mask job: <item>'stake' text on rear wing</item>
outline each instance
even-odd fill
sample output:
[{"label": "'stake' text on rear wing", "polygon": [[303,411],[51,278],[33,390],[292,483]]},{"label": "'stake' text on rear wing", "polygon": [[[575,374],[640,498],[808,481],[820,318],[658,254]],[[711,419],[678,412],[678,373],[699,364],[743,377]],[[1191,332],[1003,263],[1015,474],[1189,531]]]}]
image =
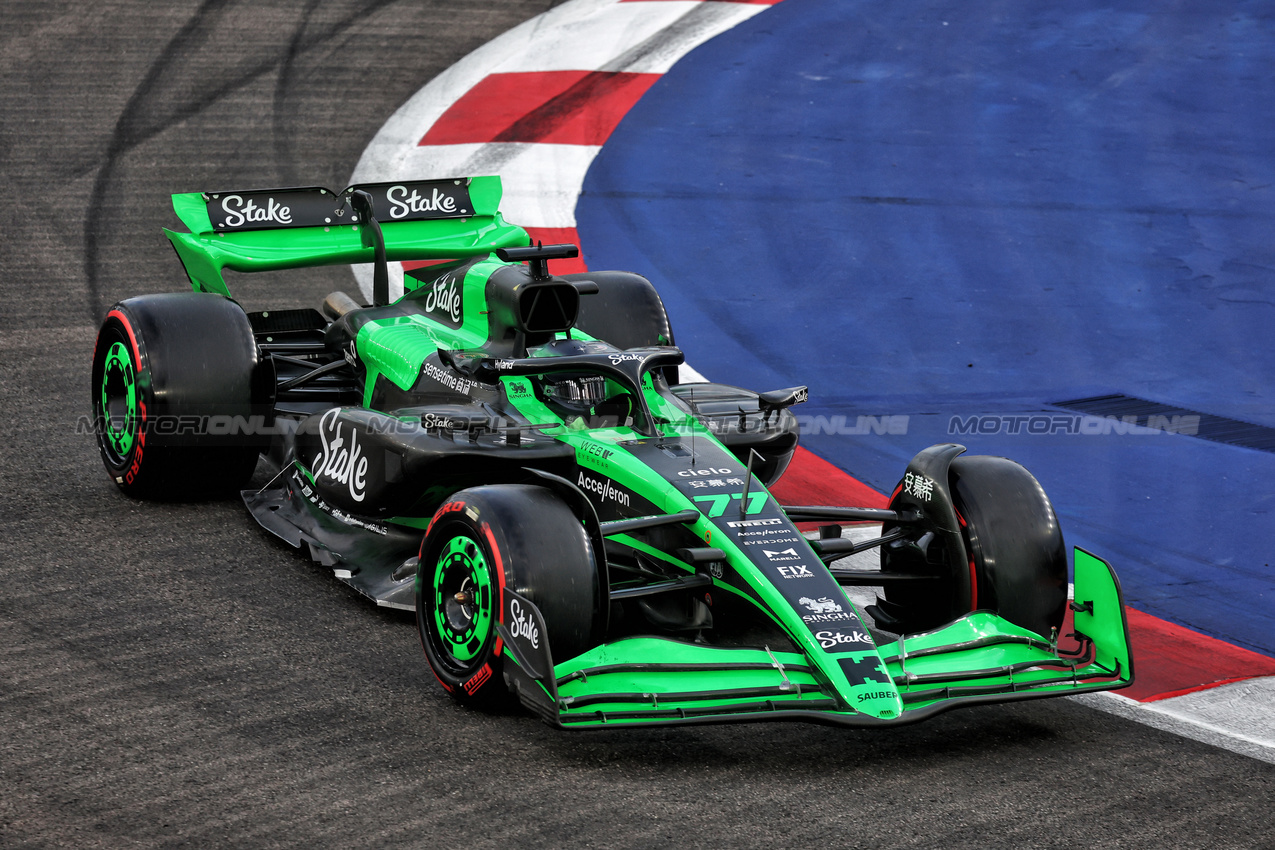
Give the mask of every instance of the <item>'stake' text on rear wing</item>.
[{"label": "'stake' text on rear wing", "polygon": [[253,272],[346,263],[371,263],[374,258],[374,239],[350,200],[357,189],[371,194],[373,211],[383,233],[388,261],[450,259],[488,254],[500,248],[528,246],[531,240],[522,228],[506,223],[498,210],[503,190],[499,176],[354,185],[339,193],[320,187],[173,194],[174,210],[190,232],[164,231],[178,254],[196,291],[230,295],[222,271]]}]

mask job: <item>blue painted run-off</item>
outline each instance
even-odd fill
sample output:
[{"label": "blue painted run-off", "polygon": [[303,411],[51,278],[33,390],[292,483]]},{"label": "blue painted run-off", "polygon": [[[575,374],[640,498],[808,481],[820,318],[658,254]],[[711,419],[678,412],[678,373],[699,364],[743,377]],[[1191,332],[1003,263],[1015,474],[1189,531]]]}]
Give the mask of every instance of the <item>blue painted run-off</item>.
[{"label": "blue painted run-off", "polygon": [[[1275,23],[1268,3],[1156,3],[907,3],[789,0],[696,50],[664,76],[626,118],[592,166],[576,215],[590,266],[646,271],[661,289],[690,363],[712,379],[763,389],[809,383],[812,399],[801,413],[830,417],[804,444],[879,490],[892,489],[911,453],[934,442],[961,441],[974,453],[1004,454],[1029,466],[1052,496],[1069,539],[1113,561],[1131,604],[1153,614],[1275,656],[1275,455],[1166,433],[1089,435],[1024,433],[952,434],[953,418],[1064,414],[1045,403],[1112,392],[1275,427],[1275,61]],[[906,435],[870,433],[893,421],[858,417],[907,416]]]}]

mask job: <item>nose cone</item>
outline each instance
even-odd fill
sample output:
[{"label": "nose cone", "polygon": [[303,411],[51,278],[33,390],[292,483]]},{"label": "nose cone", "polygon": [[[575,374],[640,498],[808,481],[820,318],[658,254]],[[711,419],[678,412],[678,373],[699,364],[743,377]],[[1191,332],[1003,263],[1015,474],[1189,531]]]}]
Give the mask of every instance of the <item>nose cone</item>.
[{"label": "nose cone", "polygon": [[851,708],[859,712],[882,719],[891,719],[899,717],[903,710],[901,698],[877,652],[873,651],[839,658],[838,663],[850,686],[849,692],[844,695]]}]

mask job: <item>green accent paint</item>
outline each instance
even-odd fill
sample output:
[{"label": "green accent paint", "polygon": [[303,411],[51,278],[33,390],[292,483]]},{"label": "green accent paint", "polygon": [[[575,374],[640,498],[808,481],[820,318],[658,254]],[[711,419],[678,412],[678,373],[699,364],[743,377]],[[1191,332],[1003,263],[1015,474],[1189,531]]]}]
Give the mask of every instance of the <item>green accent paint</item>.
[{"label": "green accent paint", "polygon": [[[887,670],[899,685],[908,709],[914,709],[946,701],[985,695],[988,691],[1010,695],[1017,693],[1070,693],[1119,687],[1132,681],[1127,654],[1118,668],[1124,675],[1113,682],[1117,668],[1114,654],[1097,640],[1097,653],[1090,663],[1076,665],[1073,676],[1071,662],[1042,645],[1044,638],[988,612],[974,612],[940,629],[882,646],[879,653],[887,659]],[[1124,629],[1122,611],[1111,618],[1109,611],[1106,625],[1113,627],[1103,638],[1127,650],[1127,633]]]},{"label": "green accent paint", "polygon": [[[164,231],[180,257],[195,291],[230,295],[222,271],[227,268],[241,273],[347,263],[372,263],[375,254],[370,233],[358,224],[221,233],[214,232],[202,193],[173,194],[173,206],[178,217],[191,232]],[[476,214],[467,218],[406,222],[380,222],[388,260],[451,259],[489,254],[499,248],[528,246],[531,241],[524,229],[506,223],[497,208],[503,192],[499,176],[473,177],[469,187]]]},{"label": "green accent paint", "polygon": [[133,447],[137,434],[137,396],[136,375],[129,348],[118,340],[109,347],[105,360],[100,390],[100,403],[103,416],[105,437],[113,454],[121,461],[128,456]]},{"label": "green accent paint", "polygon": [[[370,321],[361,327],[356,339],[356,349],[367,370],[364,387],[364,406],[370,407],[377,377],[382,375],[400,389],[407,391],[415,385],[426,359],[440,349],[463,350],[480,348],[489,335],[485,282],[495,270],[507,264],[495,259],[485,259],[468,268],[461,287],[463,322],[461,328],[451,328],[417,314]],[[445,369],[439,372],[457,381],[457,389],[462,392],[469,383]]]},{"label": "green accent paint", "polygon": [[[693,501],[635,457],[620,443],[627,440],[619,434],[602,431],[564,433],[559,439],[576,449],[577,460],[607,475],[619,485],[641,495],[667,514],[692,508],[701,512],[700,520],[687,528],[708,545],[722,548],[732,571],[754,594],[753,602],[780,626],[830,689],[828,694],[855,708],[857,712],[879,717],[897,717],[902,708],[892,686],[876,684],[851,685],[840,663],[846,654],[831,654],[823,649],[809,628],[778,589],[753,563],[737,544],[718,529],[709,518],[715,508],[721,507],[721,516],[733,501],[737,506],[744,494],[729,494]],[[772,497],[758,482],[749,497],[749,515],[762,512]],[[721,450],[726,450],[707,430],[695,429],[696,438],[711,442]],[[681,435],[681,429],[671,427],[667,433]],[[601,457],[598,448],[610,451],[609,455]],[[704,504],[710,504],[706,517]]]},{"label": "green accent paint", "polygon": [[[791,667],[809,667],[807,660],[799,653],[759,649],[710,647],[665,638],[635,637],[615,641],[595,648],[555,667],[554,674],[561,680],[583,670],[588,676],[573,679],[559,686],[559,696],[568,699],[588,694],[633,693],[649,695],[746,687],[775,687],[777,698],[796,700],[818,698],[819,681],[811,672],[783,671],[790,681],[802,684],[802,693],[783,694],[778,691],[784,680],[775,662]],[[590,669],[622,665],[652,664],[668,665],[766,665],[764,669],[747,670],[675,672],[665,671],[626,670],[607,672]],[[588,706],[589,711],[626,705],[622,702]],[[728,704],[731,700],[693,701],[699,705]],[[690,705],[692,701],[673,702],[669,706]]]},{"label": "green accent paint", "polygon": [[562,419],[558,416],[536,397],[531,379],[523,377],[501,377],[501,381],[504,386],[507,399],[517,412],[534,424],[561,423]]},{"label": "green accent paint", "polygon": [[[761,717],[776,710],[799,709],[869,724],[901,722],[911,712],[972,699],[990,700],[1113,688],[1132,681],[1132,661],[1119,588],[1109,566],[1085,552],[1076,552],[1076,630],[1094,641],[1094,658],[1065,659],[1038,637],[988,612],[976,612],[932,632],[876,647],[863,634],[841,643],[807,624],[766,567],[723,525],[735,515],[756,516],[778,509],[767,489],[755,480],[748,493],[683,492],[633,455],[635,445],[687,440],[714,453],[727,451],[710,429],[691,416],[684,401],[658,389],[650,373],[634,391],[608,377],[607,394],[638,391],[653,418],[646,435],[629,428],[590,429],[580,416],[564,420],[537,396],[541,377],[500,377],[509,406],[529,423],[558,425],[545,431],[573,449],[578,467],[606,476],[664,514],[694,509],[699,516],[687,531],[724,553],[728,571],[711,588],[720,597],[726,591],[756,607],[788,636],[777,648],[707,646],[668,638],[630,637],[599,646],[557,667],[560,721],[572,726],[676,721],[682,715],[716,710],[733,717]],[[364,405],[369,407],[380,378],[410,392],[426,373],[466,397],[472,383],[454,371],[429,365],[439,349],[474,351],[491,342],[486,283],[503,264],[491,255],[496,248],[529,245],[526,231],[505,223],[498,210],[502,189],[498,177],[479,177],[469,187],[476,214],[466,219],[381,223],[389,260],[445,259],[458,261],[437,271],[465,267],[459,329],[418,314],[366,321],[360,328],[354,345],[365,370]],[[223,274],[372,261],[372,240],[361,224],[214,233],[202,194],[173,195],[174,210],[191,233],[166,231],[197,291],[229,294]],[[447,665],[473,671],[490,651],[500,613],[498,579],[473,533],[444,524],[445,541],[433,563],[420,563],[416,578],[432,653],[436,647]],[[100,394],[107,450],[126,455],[136,447],[139,390],[127,346],[118,342],[108,350]],[[653,548],[639,533],[611,537],[684,572],[694,572],[694,566]],[[428,528],[431,517],[395,517],[388,522],[417,530]],[[404,295],[423,307],[426,296],[412,279]],[[418,505],[433,504],[431,484],[419,496]],[[606,719],[617,712],[638,714],[632,719]],[[842,590],[843,605],[859,614]],[[591,339],[586,333],[555,336]],[[315,476],[298,464],[312,485]]]},{"label": "green accent paint", "polygon": [[367,322],[359,331],[356,340],[356,347],[367,370],[365,406],[370,406],[370,395],[378,375],[383,375],[402,390],[409,390],[415,383],[425,359],[438,350],[438,337],[428,321],[418,316],[406,316]]},{"label": "green accent paint", "polygon": [[490,332],[490,326],[487,313],[486,288],[487,281],[496,270],[511,264],[506,264],[492,255],[475,263],[467,269],[462,285],[462,300],[463,322],[459,331],[447,330],[456,336],[455,348],[477,348],[487,342]]},{"label": "green accent paint", "polygon": [[[448,540],[435,563],[433,586],[435,596],[432,615],[443,649],[458,663],[465,665],[479,657],[494,627],[495,596],[491,583],[491,576],[481,549],[473,539],[465,535],[458,535]],[[456,599],[461,595],[467,595],[467,600]]]},{"label": "green accent paint", "polygon": [[312,472],[298,459],[296,463],[296,467],[311,486],[317,486],[317,482]]},{"label": "green accent paint", "polygon": [[[1095,601],[1095,618],[1105,624],[1087,623],[1098,646],[1094,660],[1076,665],[1044,646],[1042,637],[988,612],[974,612],[943,628],[882,646],[879,654],[867,651],[849,657],[860,663],[879,657],[878,665],[899,687],[872,682],[845,692],[828,680],[810,655],[788,651],[709,647],[669,639],[640,637],[614,641],[555,667],[560,703],[559,719],[570,728],[676,722],[676,711],[711,711],[743,720],[743,713],[762,718],[776,710],[808,710],[834,717],[884,723],[907,722],[909,714],[941,703],[958,704],[963,700],[1000,700],[1110,689],[1132,681],[1128,658],[1118,656],[1128,645],[1122,611],[1102,608],[1118,603],[1118,589],[1106,564],[1078,550],[1076,555],[1091,586],[1083,601]],[[617,712],[662,712],[665,716],[621,718]],[[854,710],[836,708],[837,691]],[[1124,675],[1112,681],[1117,659]],[[679,669],[660,669],[661,665],[678,665]],[[745,669],[720,669],[724,664]]]},{"label": "green accent paint", "polygon": [[[1074,548],[1074,598],[1078,606],[1073,615],[1075,631],[1085,635],[1095,642],[1096,662],[1112,669],[1119,668],[1129,684],[1133,679],[1133,665],[1128,629],[1120,587],[1114,572],[1108,563],[1080,548]],[[1091,603],[1092,609],[1087,609],[1084,603]]]},{"label": "green accent paint", "polygon": [[416,529],[423,531],[427,529],[429,525],[432,521],[432,517],[410,517],[398,516],[385,519],[385,523]]}]

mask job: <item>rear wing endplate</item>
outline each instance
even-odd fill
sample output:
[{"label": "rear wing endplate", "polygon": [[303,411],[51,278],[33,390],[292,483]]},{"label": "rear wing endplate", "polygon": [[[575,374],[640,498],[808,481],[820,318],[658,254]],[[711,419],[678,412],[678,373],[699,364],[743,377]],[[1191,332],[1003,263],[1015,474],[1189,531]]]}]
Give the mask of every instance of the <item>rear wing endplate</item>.
[{"label": "rear wing endplate", "polygon": [[222,271],[253,272],[347,263],[371,263],[374,258],[374,238],[349,201],[355,189],[372,195],[374,214],[382,229],[388,261],[454,259],[489,254],[500,248],[528,246],[531,240],[524,229],[506,223],[498,210],[503,190],[499,176],[352,185],[339,193],[320,187],[173,194],[173,208],[190,233],[165,230],[196,291],[230,295]]}]

